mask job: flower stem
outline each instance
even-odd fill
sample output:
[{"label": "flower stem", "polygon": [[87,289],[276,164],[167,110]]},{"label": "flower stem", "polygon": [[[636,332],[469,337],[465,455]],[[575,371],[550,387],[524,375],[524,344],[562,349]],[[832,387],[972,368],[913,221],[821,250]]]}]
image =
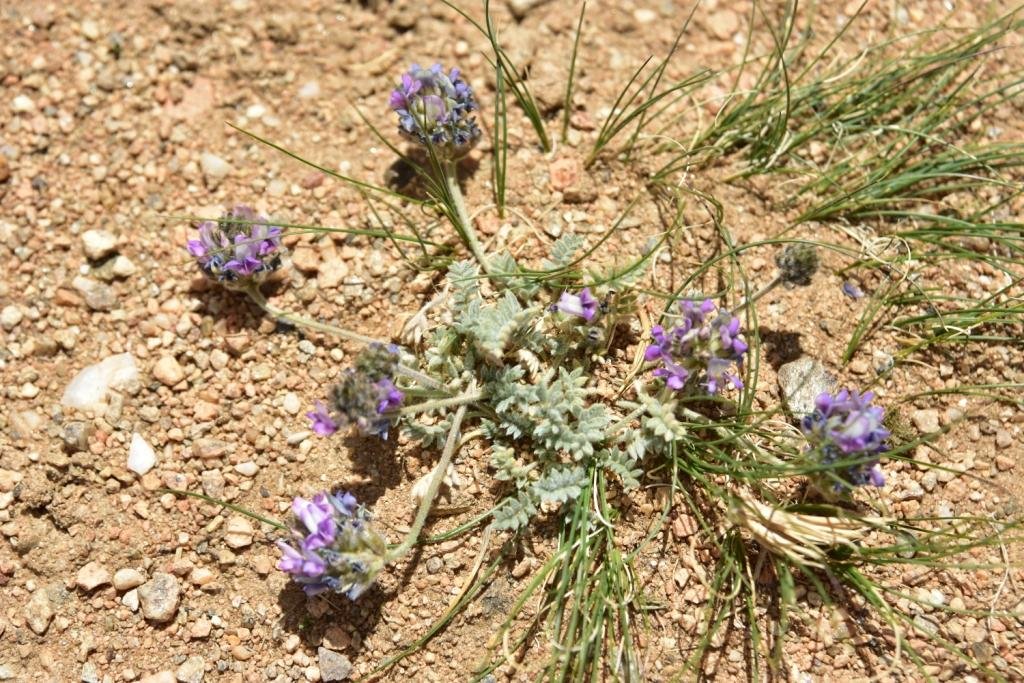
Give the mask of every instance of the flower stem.
[{"label": "flower stem", "polygon": [[398,415],[408,415],[448,407],[468,405],[482,398],[483,393],[478,391],[472,391],[458,396],[429,401],[403,407],[394,412]]},{"label": "flower stem", "polygon": [[456,228],[468,248],[488,276],[492,275],[490,267],[482,246],[477,237],[470,217],[467,211],[457,176],[456,163],[451,160],[444,160],[441,165],[448,196],[455,211]]},{"label": "flower stem", "polygon": [[[270,303],[255,284],[244,290],[255,303],[270,316],[280,321],[333,335],[349,341],[365,344],[385,344],[386,342],[333,325],[320,322],[294,314],[279,308]],[[428,388],[435,389],[441,388],[441,384],[432,378],[414,369],[399,363],[396,368],[396,373],[409,378]]]},{"label": "flower stem", "polygon": [[731,311],[733,315],[737,314],[753,304],[773,290],[784,281],[784,279],[781,274],[776,277],[764,287]]},{"label": "flower stem", "polygon": [[259,290],[257,286],[253,286],[245,290],[253,301],[272,317],[287,323],[312,329],[337,336],[345,340],[366,344],[385,344],[382,340],[367,336],[336,326],[309,319],[283,310],[271,304]]},{"label": "flower stem", "polygon": [[459,431],[468,406],[462,404],[456,412],[441,457],[436,467],[428,489],[421,501],[417,514],[410,531],[402,543],[386,555],[385,563],[389,564],[403,557],[416,543],[425,523],[431,508],[459,443]]},{"label": "flower stem", "polygon": [[635,409],[612,425],[605,433],[605,438],[611,438],[646,411],[646,406],[640,406]]}]

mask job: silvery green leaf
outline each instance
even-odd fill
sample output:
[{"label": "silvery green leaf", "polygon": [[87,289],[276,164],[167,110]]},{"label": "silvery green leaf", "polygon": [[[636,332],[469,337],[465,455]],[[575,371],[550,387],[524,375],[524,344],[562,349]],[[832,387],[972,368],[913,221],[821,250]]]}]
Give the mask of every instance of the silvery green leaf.
[{"label": "silvery green leaf", "polygon": [[639,479],[644,472],[629,455],[618,449],[603,450],[598,457],[599,463],[607,470],[619,478],[624,488],[631,489],[639,487],[640,483]]},{"label": "silvery green leaf", "polygon": [[685,426],[675,417],[676,401],[672,400],[663,402],[643,394],[640,398],[647,410],[647,415],[641,419],[644,430],[666,443],[670,443],[685,438],[688,432]]},{"label": "silvery green leaf", "polygon": [[575,234],[567,233],[554,242],[552,246],[551,255],[549,259],[545,260],[543,266],[545,270],[559,270],[564,268],[570,264],[574,259],[576,254],[580,249],[584,242],[583,238]]},{"label": "silvery green leaf", "polygon": [[564,503],[578,497],[587,482],[585,470],[579,466],[573,467],[559,467],[548,469],[542,478],[533,484],[533,490],[542,503]]},{"label": "silvery green leaf", "polygon": [[506,498],[493,512],[492,527],[496,530],[517,530],[527,525],[531,517],[536,514],[537,510],[535,503],[525,494],[521,492],[515,497]]},{"label": "silvery green leaf", "polygon": [[520,489],[528,482],[529,472],[537,466],[536,462],[526,465],[522,465],[516,460],[514,448],[496,444],[492,448],[490,465],[496,470],[495,478],[501,481],[514,481]]},{"label": "silvery green leaf", "polygon": [[496,282],[505,287],[528,299],[532,299],[541,288],[536,279],[523,276],[520,268],[514,257],[505,250],[490,257],[489,261]]},{"label": "silvery green leaf", "polygon": [[463,315],[470,302],[478,300],[480,295],[479,279],[480,275],[478,266],[470,260],[453,262],[449,267],[447,278],[452,290],[452,295],[450,304],[453,318],[458,319]]}]

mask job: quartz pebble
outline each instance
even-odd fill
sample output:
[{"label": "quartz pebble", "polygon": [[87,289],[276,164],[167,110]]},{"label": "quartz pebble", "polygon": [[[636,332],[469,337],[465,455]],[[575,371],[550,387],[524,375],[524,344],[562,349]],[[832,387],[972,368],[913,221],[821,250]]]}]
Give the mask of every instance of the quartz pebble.
[{"label": "quartz pebble", "polygon": [[143,616],[151,621],[163,623],[173,619],[177,610],[180,598],[180,586],[177,578],[170,574],[159,572],[154,574],[152,578],[137,589]]},{"label": "quartz pebble", "polygon": [[25,95],[16,95],[12,101],[12,109],[18,113],[25,113],[35,111],[35,104],[32,99]]},{"label": "quartz pebble", "polygon": [[81,236],[84,251],[87,257],[93,261],[99,261],[116,251],[117,247],[117,236],[107,231],[99,230],[86,230]]},{"label": "quartz pebble", "polygon": [[779,367],[778,380],[784,406],[794,419],[799,419],[814,412],[816,398],[823,393],[831,393],[837,383],[820,362],[813,358],[805,356]]},{"label": "quartz pebble", "polygon": [[30,629],[36,634],[41,636],[47,631],[55,613],[54,607],[47,592],[44,588],[40,588],[33,592],[24,610],[24,615]]},{"label": "quartz pebble", "polygon": [[350,661],[346,656],[323,647],[318,647],[318,662],[323,682],[343,681],[348,680],[352,672],[353,667]]},{"label": "quartz pebble", "polygon": [[189,657],[180,665],[176,671],[176,680],[180,683],[202,683],[205,673],[205,661],[201,656],[194,655]]},{"label": "quartz pebble", "polygon": [[150,471],[156,464],[156,455],[154,450],[145,440],[142,436],[137,433],[133,433],[131,441],[126,468],[140,475],[144,475]]},{"label": "quartz pebble", "polygon": [[113,585],[116,590],[121,591],[129,590],[138,586],[145,582],[145,577],[139,570],[132,568],[123,568],[118,570],[114,573],[113,580]]},{"label": "quartz pebble", "polygon": [[174,356],[164,355],[154,365],[152,373],[154,377],[166,386],[173,386],[181,382],[185,377],[185,372]]},{"label": "quartz pebble", "polygon": [[200,158],[200,166],[209,184],[216,185],[231,172],[231,167],[223,158],[211,153],[203,153]]},{"label": "quartz pebble", "polygon": [[228,520],[225,526],[225,543],[230,547],[236,549],[246,547],[252,544],[253,540],[254,530],[252,525],[246,517],[234,516]]},{"label": "quartz pebble", "polygon": [[259,467],[254,461],[246,461],[236,465],[234,469],[240,474],[247,477],[253,477],[258,473]]},{"label": "quartz pebble", "polygon": [[911,419],[916,428],[923,434],[928,434],[935,433],[940,431],[939,418],[939,414],[937,410],[933,409],[923,409],[921,410],[916,410],[911,414]]},{"label": "quartz pebble", "polygon": [[134,613],[138,610],[140,604],[138,590],[133,588],[124,594],[121,599],[121,603]]},{"label": "quartz pebble", "polygon": [[108,357],[99,363],[83,368],[72,380],[65,390],[60,403],[66,407],[97,411],[104,406],[109,390],[122,388],[138,380],[139,374],[132,354],[124,353]]},{"label": "quartz pebble", "polygon": [[72,280],[72,287],[83,297],[88,308],[94,311],[108,311],[113,309],[117,302],[116,294],[112,287],[95,279],[79,275]]},{"label": "quartz pebble", "polygon": [[738,16],[734,11],[727,9],[722,9],[711,14],[707,19],[707,26],[712,35],[721,40],[728,40],[737,32],[740,26],[740,21]]},{"label": "quartz pebble", "polygon": [[289,392],[284,397],[282,406],[286,412],[292,415],[295,415],[299,413],[302,407],[299,397],[293,392]]},{"label": "quartz pebble", "polygon": [[212,623],[207,618],[201,618],[194,622],[189,629],[189,633],[192,638],[201,639],[208,637],[212,630]]},{"label": "quartz pebble", "polygon": [[81,589],[87,592],[92,590],[101,585],[110,583],[111,577],[109,570],[98,562],[93,561],[81,567],[76,576],[76,585]]},{"label": "quartz pebble", "polygon": [[5,331],[10,331],[20,323],[23,318],[23,312],[16,306],[12,304],[4,307],[0,313],[0,325]]}]

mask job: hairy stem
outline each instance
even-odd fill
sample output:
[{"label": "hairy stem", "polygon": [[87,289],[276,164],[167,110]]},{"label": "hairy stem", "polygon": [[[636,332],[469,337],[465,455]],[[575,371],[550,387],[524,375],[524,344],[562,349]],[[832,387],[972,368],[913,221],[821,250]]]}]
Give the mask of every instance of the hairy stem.
[{"label": "hairy stem", "polygon": [[731,311],[734,316],[753,304],[773,290],[784,281],[781,274],[776,277],[764,287]]},{"label": "hairy stem", "polygon": [[455,218],[459,224],[457,228],[466,245],[483,270],[488,276],[492,275],[490,267],[483,248],[478,239],[470,217],[466,208],[465,202],[458,181],[455,161],[445,161],[441,164],[448,195],[455,210],[456,214]]},{"label": "hairy stem", "polygon": [[472,391],[457,396],[429,401],[403,407],[395,411],[394,414],[399,415],[408,415],[442,408],[467,405],[477,401],[483,397],[483,393],[478,391]]},{"label": "hairy stem", "polygon": [[269,315],[274,318],[293,325],[300,326],[326,333],[354,342],[366,344],[386,344],[381,340],[360,334],[341,327],[320,322],[294,314],[279,308],[270,303],[255,285],[245,290],[252,300]]},{"label": "hairy stem", "polygon": [[385,563],[389,564],[399,559],[409,552],[416,543],[425,523],[431,508],[459,443],[459,431],[467,409],[465,404],[460,406],[456,412],[440,459],[436,468],[428,489],[421,502],[411,529],[402,543],[387,554]]},{"label": "hairy stem", "polygon": [[639,406],[615,423],[606,431],[605,436],[607,438],[611,438],[624,428],[628,426],[632,421],[636,419],[646,411],[646,406]]},{"label": "hairy stem", "polygon": [[[351,331],[334,325],[323,323],[288,312],[275,306],[269,302],[256,285],[252,285],[244,290],[255,303],[270,316],[276,319],[296,326],[300,326],[333,335],[352,342],[367,344],[386,344],[387,342]],[[414,369],[398,363],[395,373],[409,378],[428,388],[435,389],[441,388],[441,384],[432,378]]]}]

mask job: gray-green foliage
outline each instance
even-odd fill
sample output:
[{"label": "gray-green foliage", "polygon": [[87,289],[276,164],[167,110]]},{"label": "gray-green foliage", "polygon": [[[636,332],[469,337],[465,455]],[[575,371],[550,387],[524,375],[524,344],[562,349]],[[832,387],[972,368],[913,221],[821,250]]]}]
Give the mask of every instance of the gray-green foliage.
[{"label": "gray-green foliage", "polygon": [[[493,525],[499,529],[521,529],[539,512],[556,510],[579,496],[595,466],[626,488],[639,486],[640,469],[637,462],[646,449],[636,441],[650,438],[628,429],[612,428],[618,416],[597,393],[592,369],[595,347],[587,342],[586,328],[615,323],[612,316],[589,323],[550,310],[550,304],[561,291],[542,289],[535,277],[531,279],[510,254],[494,256],[490,264],[501,276],[484,284],[477,265],[468,261],[451,264],[448,275],[449,296],[446,323],[433,330],[425,356],[428,371],[455,394],[474,382],[484,396],[468,412],[466,426],[480,430],[490,449],[490,466],[503,494],[494,514]],[[435,448],[444,440],[450,420],[435,410],[428,419],[416,418],[407,422],[408,434]],[[576,235],[558,239],[543,266],[548,273],[568,267],[583,243]]]}]

